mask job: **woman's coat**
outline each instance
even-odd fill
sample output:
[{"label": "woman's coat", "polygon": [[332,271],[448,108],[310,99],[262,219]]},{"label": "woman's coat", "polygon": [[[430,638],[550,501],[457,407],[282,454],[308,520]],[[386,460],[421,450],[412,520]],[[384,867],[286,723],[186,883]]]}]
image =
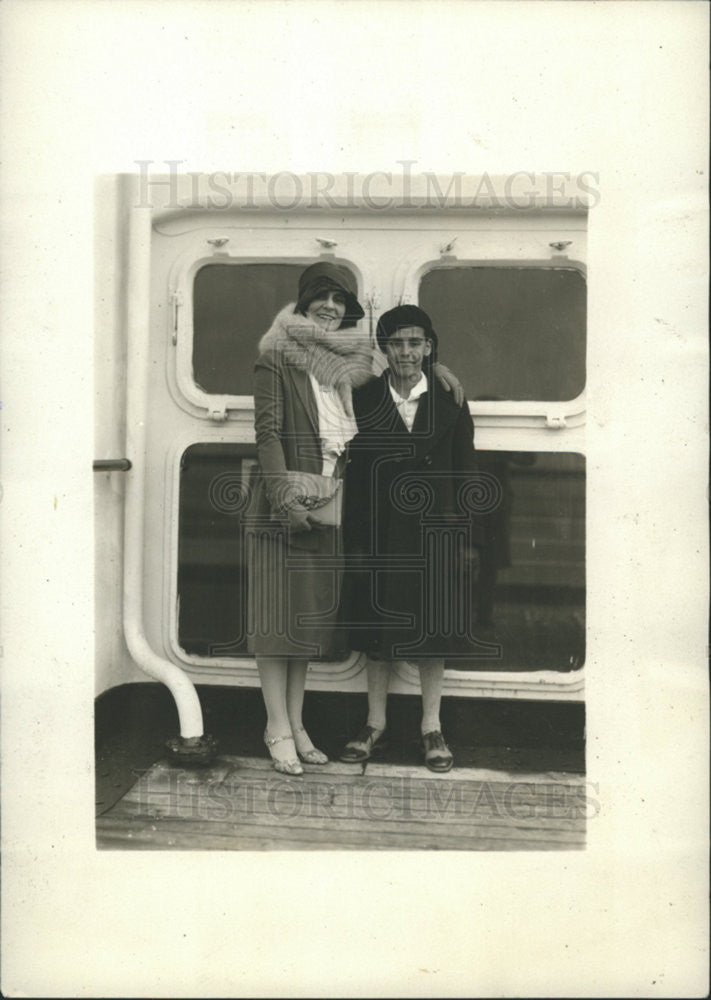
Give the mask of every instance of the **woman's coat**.
[{"label": "woman's coat", "polygon": [[[251,478],[249,503],[244,520],[250,585],[247,628],[250,651],[258,655],[333,659],[343,654],[335,627],[341,592],[342,557],[339,527],[327,527],[296,533],[291,532],[279,501],[290,491],[288,472],[321,473],[323,457],[318,425],[318,410],[309,375],[314,375],[320,383],[336,387],[345,382],[350,389],[372,376],[372,352],[366,336],[356,329],[330,335],[322,333],[290,306],[281,311],[260,344],[261,352],[254,369],[255,427],[258,463]],[[345,451],[336,462],[334,478],[341,478],[346,461]]]}]

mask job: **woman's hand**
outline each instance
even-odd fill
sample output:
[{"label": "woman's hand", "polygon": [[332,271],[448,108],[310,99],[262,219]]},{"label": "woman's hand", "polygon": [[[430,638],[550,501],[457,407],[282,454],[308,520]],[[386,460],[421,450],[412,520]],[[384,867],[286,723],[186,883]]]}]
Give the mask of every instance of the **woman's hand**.
[{"label": "woman's hand", "polygon": [[289,529],[291,532],[298,533],[312,531],[312,524],[308,510],[300,505],[290,508],[287,513]]},{"label": "woman's hand", "polygon": [[464,389],[455,375],[445,366],[440,362],[436,362],[433,367],[433,372],[444,389],[453,393],[456,404],[460,406],[464,403],[465,399]]},{"label": "woman's hand", "polygon": [[288,525],[290,531],[296,533],[309,532],[314,530],[319,531],[325,526],[308,510],[300,505],[290,508],[287,512]]}]

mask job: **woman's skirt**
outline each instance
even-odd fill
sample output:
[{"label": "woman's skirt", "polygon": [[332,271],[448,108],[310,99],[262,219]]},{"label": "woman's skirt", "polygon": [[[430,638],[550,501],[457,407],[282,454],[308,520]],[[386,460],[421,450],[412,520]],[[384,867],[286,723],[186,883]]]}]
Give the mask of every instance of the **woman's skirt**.
[{"label": "woman's skirt", "polygon": [[245,533],[249,579],[247,632],[249,651],[257,656],[302,657],[309,659],[339,659],[344,655],[343,638],[336,629],[343,573],[340,527],[329,526],[291,535],[287,527],[277,522],[249,528]]}]

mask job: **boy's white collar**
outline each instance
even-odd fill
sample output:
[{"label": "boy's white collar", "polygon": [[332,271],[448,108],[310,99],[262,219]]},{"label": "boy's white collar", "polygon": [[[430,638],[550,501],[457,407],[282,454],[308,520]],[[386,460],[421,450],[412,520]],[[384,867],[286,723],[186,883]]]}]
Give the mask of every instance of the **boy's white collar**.
[{"label": "boy's white collar", "polygon": [[410,402],[417,399],[422,395],[428,391],[428,381],[424,372],[422,372],[420,378],[411,390],[409,396],[403,397],[394,387],[391,379],[388,379],[389,388],[395,403],[398,404],[405,402]]}]

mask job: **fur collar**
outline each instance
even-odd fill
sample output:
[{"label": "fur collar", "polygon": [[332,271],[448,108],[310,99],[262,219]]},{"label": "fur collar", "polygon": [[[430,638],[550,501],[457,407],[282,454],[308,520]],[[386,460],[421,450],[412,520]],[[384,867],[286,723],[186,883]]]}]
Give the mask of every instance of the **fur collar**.
[{"label": "fur collar", "polygon": [[382,368],[382,355],[371,346],[367,334],[358,326],[341,331],[326,332],[302,315],[294,312],[295,303],[284,307],[277,315],[269,330],[264,334],[259,343],[260,354],[271,350],[281,354],[286,362],[312,375],[323,385],[330,388],[345,383],[355,388],[371,380]]}]

